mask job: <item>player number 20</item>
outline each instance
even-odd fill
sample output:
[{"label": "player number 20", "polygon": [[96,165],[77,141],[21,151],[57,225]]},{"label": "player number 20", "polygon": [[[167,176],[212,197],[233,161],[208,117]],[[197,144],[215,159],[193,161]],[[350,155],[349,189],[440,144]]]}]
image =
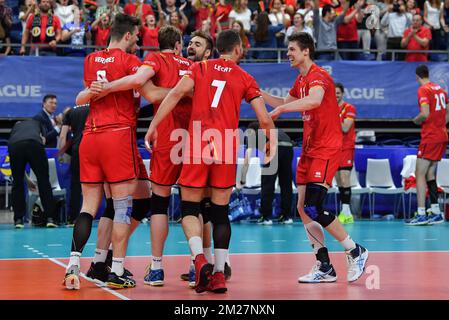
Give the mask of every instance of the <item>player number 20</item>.
[{"label": "player number 20", "polygon": [[222,94],[225,86],[226,85],[226,81],[218,80],[213,80],[212,84],[211,84],[212,86],[217,88],[211,106],[213,108],[217,108]]},{"label": "player number 20", "polygon": [[436,104],[435,111],[440,111],[442,109],[446,109],[446,102],[445,95],[442,93],[438,94],[440,95],[436,94],[435,95]]}]

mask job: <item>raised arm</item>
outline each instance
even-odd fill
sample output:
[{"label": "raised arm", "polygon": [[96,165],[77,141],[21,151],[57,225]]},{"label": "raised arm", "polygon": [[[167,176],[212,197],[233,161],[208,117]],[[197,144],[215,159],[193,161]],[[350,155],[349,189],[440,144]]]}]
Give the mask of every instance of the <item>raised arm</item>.
[{"label": "raised arm", "polygon": [[288,96],[284,98],[272,95],[265,91],[261,90],[262,96],[265,102],[270,106],[274,108],[276,108],[281,105],[288,103],[295,100],[295,98],[289,95],[286,95]]},{"label": "raised arm", "polygon": [[324,96],[325,92],[323,88],[319,86],[314,86],[309,91],[309,95],[301,99],[298,99],[280,106],[273,110],[270,114],[273,119],[276,119],[279,115],[283,113],[294,112],[302,112],[314,109],[320,106]]}]

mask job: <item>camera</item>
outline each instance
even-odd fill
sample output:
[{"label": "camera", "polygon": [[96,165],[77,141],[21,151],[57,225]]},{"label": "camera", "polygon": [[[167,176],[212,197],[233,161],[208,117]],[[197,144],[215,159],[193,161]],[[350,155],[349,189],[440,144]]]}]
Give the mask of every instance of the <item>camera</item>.
[{"label": "camera", "polygon": [[394,3],[393,6],[393,12],[399,13],[400,11],[400,4],[398,3]]}]

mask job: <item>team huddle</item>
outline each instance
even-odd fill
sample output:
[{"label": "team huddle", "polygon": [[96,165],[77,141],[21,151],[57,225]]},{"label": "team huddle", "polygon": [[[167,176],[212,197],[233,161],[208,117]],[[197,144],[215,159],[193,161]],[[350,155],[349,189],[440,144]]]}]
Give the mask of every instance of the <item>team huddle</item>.
[{"label": "team huddle", "polygon": [[[241,100],[245,99],[252,106],[266,139],[266,162],[276,155],[276,138],[274,121],[283,112],[302,112],[304,127],[302,154],[297,167],[298,210],[317,260],[310,273],[300,277],[297,281],[309,283],[334,282],[338,279],[324,241],[324,228],[342,245],[346,252],[348,270],[347,281],[352,282],[362,277],[368,258],[368,250],[351,239],[341,224],[351,222],[352,215],[344,210],[338,219],[324,210],[324,201],[333,177],[339,172],[343,194],[350,197],[350,188],[345,181],[353,165],[354,143],[342,140],[350,132],[350,140],[354,140],[355,109],[342,102],[343,87],[336,87],[331,76],[313,62],[314,40],[305,32],[290,35],[287,55],[292,67],[301,71],[286,98],[275,97],[260,90],[254,78],[238,66],[243,50],[240,35],[231,29],[220,32],[215,43],[220,58],[209,59],[213,51],[213,39],[200,32],[194,33],[187,48],[188,58],[182,58],[182,36],[176,28],[167,26],[160,29],[158,35],[160,51],[148,54],[142,63],[134,54],[137,49],[138,19],[130,16],[118,14],[112,27],[109,48],[86,56],[84,67],[84,90],[77,95],[76,104],[91,104],[79,150],[83,204],[74,228],[69,262],[63,284],[68,289],[80,289],[80,257],[90,235],[93,221],[104,195],[107,199],[107,205],[99,224],[95,257],[86,275],[91,280],[115,289],[136,287],[136,283],[131,272],[124,267],[128,238],[151,209],[151,259],[143,283],[153,286],[164,285],[163,252],[168,232],[168,209],[172,186],[180,185],[182,226],[192,254],[189,272],[181,277],[197,292],[227,292],[226,281],[232,276],[228,252],[231,235],[231,225],[228,217],[230,197],[236,180],[238,136],[228,133],[238,131]],[[151,152],[149,177],[136,145],[137,120],[141,96],[153,104],[155,114],[145,137],[146,148]],[[269,114],[265,103],[274,108]]]}]

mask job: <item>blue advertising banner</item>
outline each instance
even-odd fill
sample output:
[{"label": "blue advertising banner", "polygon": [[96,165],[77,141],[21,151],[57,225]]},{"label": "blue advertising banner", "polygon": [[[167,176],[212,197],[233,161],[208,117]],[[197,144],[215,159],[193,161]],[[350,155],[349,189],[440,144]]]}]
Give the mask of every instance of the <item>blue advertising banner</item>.
[{"label": "blue advertising banner", "polygon": [[[336,82],[342,82],[345,87],[345,99],[356,106],[359,119],[411,119],[418,112],[416,91],[418,87],[415,77],[416,63],[396,62],[336,61],[318,61],[334,78]],[[31,117],[40,110],[42,99],[45,94],[52,93],[56,94],[58,98],[58,111],[62,111],[64,107],[73,105],[76,95],[83,87],[83,58],[59,57],[2,57],[0,61],[0,117]],[[255,63],[240,65],[254,76],[262,89],[276,95],[285,96],[288,92],[298,74],[297,70],[290,67],[288,63]],[[429,63],[431,79],[442,86],[446,91],[449,87],[449,63]],[[255,114],[247,103],[242,103],[241,118],[255,118]],[[285,114],[282,118],[300,118],[299,114]]]}]

